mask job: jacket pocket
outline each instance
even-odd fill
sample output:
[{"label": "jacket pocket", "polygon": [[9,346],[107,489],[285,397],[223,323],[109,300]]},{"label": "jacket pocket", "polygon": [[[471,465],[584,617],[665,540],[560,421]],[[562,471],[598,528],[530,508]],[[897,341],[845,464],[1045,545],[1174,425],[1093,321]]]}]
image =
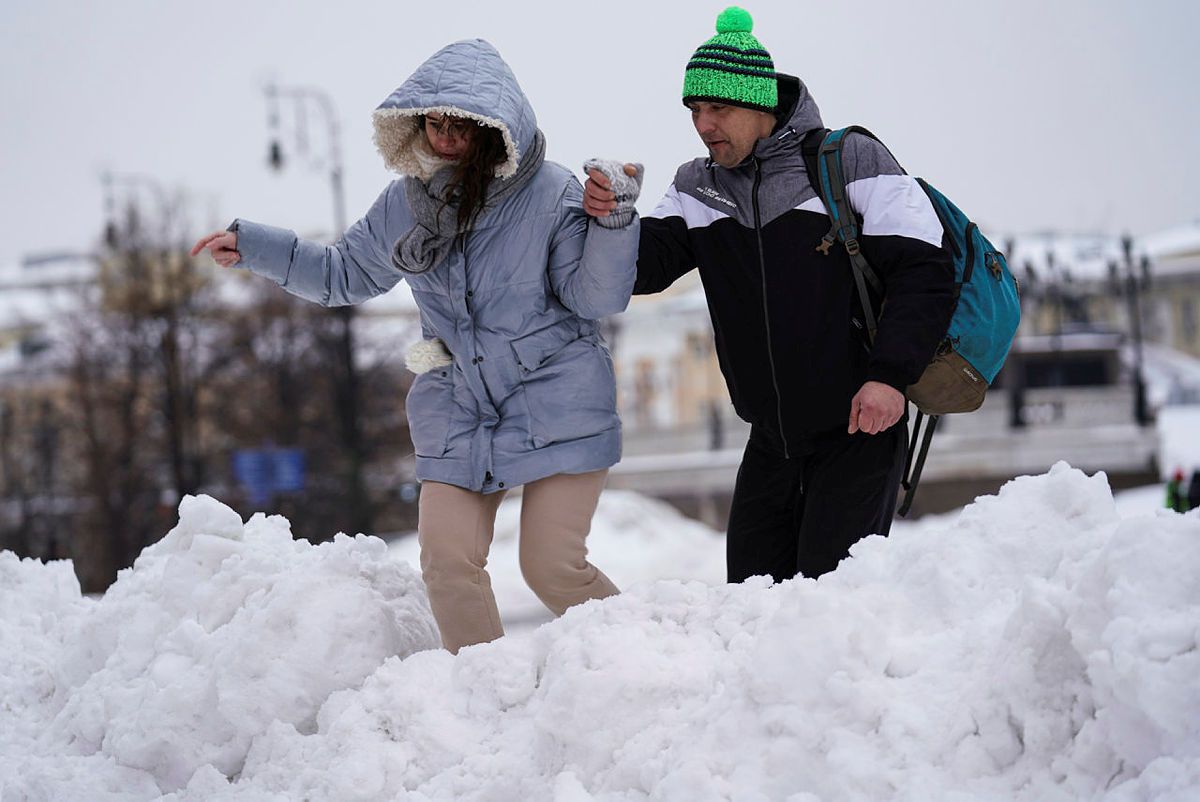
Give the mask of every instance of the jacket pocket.
[{"label": "jacket pocket", "polygon": [[617,426],[615,382],[610,355],[593,336],[581,335],[577,320],[567,324],[540,330],[511,343],[519,366],[523,391],[529,412],[528,426],[532,447],[539,448],[557,443],[589,437]]},{"label": "jacket pocket", "polygon": [[523,375],[535,370],[569,344],[581,337],[579,325],[576,320],[568,319],[559,323],[523,336],[513,341],[511,346]]},{"label": "jacket pocket", "polygon": [[418,375],[409,390],[406,402],[406,410],[411,437],[416,455],[424,457],[442,457],[446,452],[450,432],[451,414],[453,407],[453,365],[431,370]]}]

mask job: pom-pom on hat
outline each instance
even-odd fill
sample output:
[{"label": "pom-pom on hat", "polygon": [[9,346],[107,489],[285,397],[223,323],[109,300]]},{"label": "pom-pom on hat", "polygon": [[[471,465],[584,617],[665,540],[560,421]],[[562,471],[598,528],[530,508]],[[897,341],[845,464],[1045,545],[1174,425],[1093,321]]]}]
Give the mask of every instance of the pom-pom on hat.
[{"label": "pom-pom on hat", "polygon": [[740,106],[770,113],[774,112],[778,102],[776,71],[770,55],[752,34],[753,21],[748,11],[732,5],[719,15],[716,22],[717,34],[699,47],[694,53],[686,68],[683,92],[683,102],[708,101]]}]

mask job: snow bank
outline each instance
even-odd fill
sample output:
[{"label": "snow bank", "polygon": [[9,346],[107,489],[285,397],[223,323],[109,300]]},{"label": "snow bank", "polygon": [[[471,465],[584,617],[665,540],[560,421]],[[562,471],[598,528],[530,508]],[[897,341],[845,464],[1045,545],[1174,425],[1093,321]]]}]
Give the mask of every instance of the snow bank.
[{"label": "snow bank", "polygon": [[[214,642],[203,655],[186,639],[198,636],[208,611],[228,622],[265,606],[241,602],[260,570],[226,568],[209,536],[181,534],[121,580],[167,610],[99,616],[115,591],[91,607],[54,586],[64,577],[61,567],[0,562],[0,569],[43,598],[41,611],[1,612],[5,642],[22,638],[50,660],[49,677],[5,678],[22,703],[0,711],[0,798],[13,799],[154,799],[162,790],[167,800],[604,800],[1039,800],[1194,800],[1200,791],[1200,513],[1120,519],[1103,475],[1090,478],[1061,464],[1044,476],[1020,478],[942,525],[898,530],[890,539],[867,538],[837,572],[820,579],[730,586],[678,581],[643,583],[616,598],[585,604],[531,633],[465,649],[456,658],[438,649],[378,659],[320,703],[316,674],[335,670],[330,664],[269,679],[252,670],[219,670],[222,661],[252,659]],[[285,582],[309,562],[357,566],[340,572],[329,566],[294,581],[320,597],[358,592],[384,555],[369,539],[328,544],[325,554],[301,543],[289,554],[281,538],[262,551],[290,569],[258,587]],[[290,648],[275,624],[246,633],[239,648],[262,659]],[[152,717],[137,714],[155,694],[193,671],[206,675],[207,696],[188,686]],[[310,649],[327,653],[336,635],[328,618],[311,626],[296,620]],[[279,702],[273,721],[254,702],[292,692],[306,701]],[[53,658],[67,652],[92,657],[70,674]],[[188,661],[151,670],[163,654],[190,654]],[[103,635],[119,618],[130,631],[123,640]],[[242,714],[212,710],[226,693]],[[224,754],[218,731],[241,746]],[[22,738],[40,718],[47,731]],[[91,617],[100,631],[71,624]],[[101,722],[118,736],[98,738]],[[172,557],[187,567],[166,572]]]},{"label": "snow bank", "polygon": [[180,506],[180,523],[161,541],[146,549],[99,602],[82,598],[69,563],[18,562],[10,552],[0,555],[0,684],[5,702],[0,718],[0,799],[98,799],[96,781],[116,798],[149,799],[186,784],[199,767],[212,766],[229,776],[238,773],[253,739],[276,721],[312,732],[318,709],[334,691],[358,685],[387,658],[433,647],[439,643],[422,585],[412,569],[387,560],[385,543],[374,538],[340,536],[319,546],[293,540],[286,519],[257,515],[244,526],[235,512],[208,497],[187,497]]}]

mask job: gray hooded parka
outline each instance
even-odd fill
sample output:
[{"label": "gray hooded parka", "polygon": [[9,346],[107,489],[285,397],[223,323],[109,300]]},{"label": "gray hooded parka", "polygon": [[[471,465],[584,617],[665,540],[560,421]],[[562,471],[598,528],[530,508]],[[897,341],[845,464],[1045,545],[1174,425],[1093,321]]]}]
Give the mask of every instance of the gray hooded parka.
[{"label": "gray hooded parka", "polygon": [[[613,366],[595,321],[626,309],[635,278],[640,221],[615,231],[591,224],[582,209],[582,187],[563,166],[547,161],[520,190],[484,212],[443,261],[427,273],[407,276],[392,263],[393,243],[415,225],[402,180],[391,182],[367,213],[331,247],[300,239],[291,231],[240,220],[235,223],[242,266],[272,279],[290,293],[327,306],[354,304],[385,292],[407,277],[419,310],[424,337],[443,340],[454,362],[417,375],[406,403],[418,477],[488,493],[562,473],[579,473],[608,468],[620,458],[621,425],[616,411]],[[457,41],[433,55],[374,112],[375,140],[389,168],[424,180],[441,167],[428,149],[418,116],[432,110],[467,117],[502,130],[509,157],[496,171],[498,178],[511,175],[536,134],[536,116],[508,66],[487,41]]]}]

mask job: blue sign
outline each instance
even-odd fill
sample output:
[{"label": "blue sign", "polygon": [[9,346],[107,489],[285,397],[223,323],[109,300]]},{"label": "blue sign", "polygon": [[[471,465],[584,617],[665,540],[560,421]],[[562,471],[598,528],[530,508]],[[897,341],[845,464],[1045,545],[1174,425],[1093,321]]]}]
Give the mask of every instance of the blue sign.
[{"label": "blue sign", "polygon": [[252,504],[260,506],[268,502],[275,493],[296,492],[304,490],[306,477],[306,462],[304,452],[300,449],[267,448],[236,450],[233,455],[233,469],[236,480],[246,491]]},{"label": "blue sign", "polygon": [[277,449],[273,451],[274,485],[275,492],[297,492],[303,490],[305,486],[306,464],[304,452],[299,449]]}]

